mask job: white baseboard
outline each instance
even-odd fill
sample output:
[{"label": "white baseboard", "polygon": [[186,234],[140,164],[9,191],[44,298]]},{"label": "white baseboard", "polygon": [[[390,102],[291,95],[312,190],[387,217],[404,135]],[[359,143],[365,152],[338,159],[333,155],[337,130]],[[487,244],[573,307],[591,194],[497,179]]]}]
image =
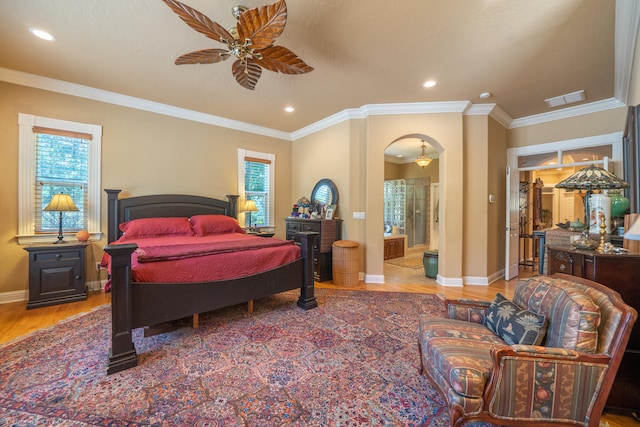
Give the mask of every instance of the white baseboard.
[{"label": "white baseboard", "polygon": [[21,290],[19,291],[13,291],[0,293],[0,304],[2,304],[14,302],[27,301],[29,296],[28,290]]},{"label": "white baseboard", "polygon": [[464,276],[463,281],[465,286],[469,285],[470,286],[488,286],[489,282],[487,277],[486,277],[485,277]]},{"label": "white baseboard", "polygon": [[384,275],[365,275],[364,279],[365,283],[369,283],[384,284]]},{"label": "white baseboard", "polygon": [[[10,303],[15,302],[28,301],[29,291],[25,289],[26,290],[14,291],[0,293],[0,304]],[[93,281],[85,283],[89,292],[102,291],[103,285],[102,281]]]},{"label": "white baseboard", "polygon": [[463,279],[461,278],[447,278],[439,274],[437,274],[437,276],[436,281],[439,285],[447,287],[462,287],[463,285]]}]

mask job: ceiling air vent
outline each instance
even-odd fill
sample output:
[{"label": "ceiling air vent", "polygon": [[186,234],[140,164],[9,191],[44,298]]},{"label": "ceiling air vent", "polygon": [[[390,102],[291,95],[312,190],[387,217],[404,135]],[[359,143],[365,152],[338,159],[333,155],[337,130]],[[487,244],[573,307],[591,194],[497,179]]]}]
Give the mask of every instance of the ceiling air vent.
[{"label": "ceiling air vent", "polygon": [[545,100],[545,103],[551,108],[569,104],[578,102],[586,100],[586,96],[584,90],[578,91],[556,97],[550,98]]}]

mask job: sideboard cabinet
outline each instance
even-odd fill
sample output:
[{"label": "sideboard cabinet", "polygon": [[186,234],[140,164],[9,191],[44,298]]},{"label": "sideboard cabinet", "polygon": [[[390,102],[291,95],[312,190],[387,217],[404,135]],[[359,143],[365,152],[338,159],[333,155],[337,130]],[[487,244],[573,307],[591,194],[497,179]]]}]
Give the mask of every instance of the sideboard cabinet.
[{"label": "sideboard cabinet", "polygon": [[401,236],[402,237],[384,237],[384,260],[394,259],[395,258],[404,257],[405,237]]},{"label": "sideboard cabinet", "polygon": [[[626,303],[640,312],[640,281],[637,276],[640,269],[640,254],[604,254],[593,251],[577,250],[562,246],[547,246],[549,257],[549,274],[563,273],[581,277],[600,283],[618,292]],[[612,410],[633,413],[640,417],[640,373],[637,369],[640,365],[640,322],[635,323],[622,361],[608,399],[606,407]]]},{"label": "sideboard cabinet", "polygon": [[26,309],[29,309],[87,299],[87,291],[85,275],[85,256],[87,243],[67,243],[55,245],[36,245],[24,248],[29,254],[29,298]]},{"label": "sideboard cabinet", "polygon": [[315,253],[314,262],[314,280],[320,282],[332,280],[332,245],[334,241],[341,240],[342,232],[342,219],[336,219],[329,220],[311,219],[286,218],[286,239],[295,241],[299,243],[296,233],[301,232],[317,232],[319,235],[314,246]]}]

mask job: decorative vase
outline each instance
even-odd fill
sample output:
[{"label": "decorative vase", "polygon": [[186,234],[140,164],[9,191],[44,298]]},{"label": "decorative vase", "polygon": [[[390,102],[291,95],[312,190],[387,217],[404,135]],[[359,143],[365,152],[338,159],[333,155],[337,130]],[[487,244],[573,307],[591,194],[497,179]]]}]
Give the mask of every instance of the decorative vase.
[{"label": "decorative vase", "polygon": [[621,194],[617,192],[609,192],[608,196],[611,200],[611,216],[615,218],[622,218],[626,212],[629,206],[629,199]]},{"label": "decorative vase", "polygon": [[87,242],[90,236],[87,230],[80,230],[76,235],[77,240],[80,242]]},{"label": "decorative vase", "polygon": [[611,209],[611,199],[603,194],[594,194],[589,199],[589,234],[600,234],[600,215],[604,216],[605,229],[610,231]]}]

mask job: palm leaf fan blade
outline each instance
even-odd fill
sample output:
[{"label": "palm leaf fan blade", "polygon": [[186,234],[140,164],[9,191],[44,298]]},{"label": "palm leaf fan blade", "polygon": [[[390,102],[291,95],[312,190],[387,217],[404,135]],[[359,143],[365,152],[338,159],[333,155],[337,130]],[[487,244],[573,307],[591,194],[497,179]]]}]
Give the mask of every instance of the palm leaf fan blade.
[{"label": "palm leaf fan blade", "polygon": [[182,55],[176,59],[175,63],[176,65],[193,64],[208,64],[220,62],[225,60],[229,58],[229,51],[222,49],[205,49],[192,52]]},{"label": "palm leaf fan blade", "polygon": [[262,71],[261,67],[254,62],[251,58],[248,58],[244,61],[238,60],[233,63],[232,70],[233,74],[237,82],[242,86],[253,91],[261,75]]},{"label": "palm leaf fan blade", "polygon": [[234,39],[226,29],[210,19],[205,15],[198,11],[176,0],[161,0],[168,6],[189,26],[196,31],[214,40],[225,43],[229,42]]},{"label": "palm leaf fan blade", "polygon": [[237,27],[239,40],[243,41],[249,38],[252,42],[252,48],[255,50],[263,49],[273,44],[276,38],[280,36],[284,30],[287,18],[287,8],[284,0],[280,0],[273,4],[248,10],[240,15]]},{"label": "palm leaf fan blade", "polygon": [[259,59],[254,56],[256,63],[262,67],[268,70],[285,74],[304,74],[313,70],[314,68],[305,63],[305,62],[289,49],[281,46],[270,46],[262,50],[254,52],[260,56]]}]

